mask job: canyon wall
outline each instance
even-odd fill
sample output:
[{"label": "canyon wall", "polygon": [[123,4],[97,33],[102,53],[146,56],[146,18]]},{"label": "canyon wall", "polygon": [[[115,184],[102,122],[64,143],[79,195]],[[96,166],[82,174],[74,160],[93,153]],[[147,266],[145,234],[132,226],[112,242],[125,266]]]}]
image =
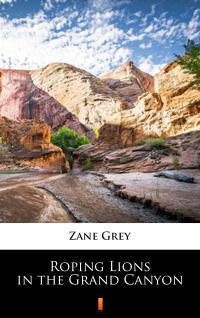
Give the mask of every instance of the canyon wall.
[{"label": "canyon wall", "polygon": [[199,90],[190,85],[193,77],[187,74],[176,61],[169,64],[154,77],[137,69],[131,61],[125,63],[115,71],[106,74],[98,78],[83,70],[67,64],[52,64],[40,70],[32,71],[31,75],[34,82],[37,86],[46,92],[76,115],[80,121],[89,128],[93,130],[100,128],[104,137],[107,141],[113,142],[113,131],[120,131],[122,143],[124,146],[131,145],[133,141],[148,136],[171,136],[194,130],[199,129],[199,107],[200,97]]},{"label": "canyon wall", "polygon": [[107,122],[112,126],[120,126],[126,129],[131,129],[135,137],[131,136],[131,140],[135,139],[135,141],[149,136],[168,137],[200,129],[200,90],[191,85],[191,81],[193,80],[193,76],[186,73],[176,61],[171,63],[161,70],[155,77],[155,92],[146,93],[140,96],[131,109],[122,111],[109,118]]},{"label": "canyon wall", "polygon": [[[95,167],[111,172],[125,172],[137,170],[144,171],[155,171],[165,169],[175,169],[179,166],[183,168],[199,168],[200,164],[200,90],[192,85],[193,76],[185,73],[176,60],[165,67],[154,78],[155,92],[147,92],[138,97],[137,101],[133,103],[132,108],[121,111],[107,118],[107,123],[102,126],[99,131],[99,136],[95,144],[82,146],[76,152],[77,161],[81,163],[89,157]],[[155,137],[164,138],[163,142],[163,146],[159,147],[154,146],[145,142],[149,137]]]},{"label": "canyon wall", "polygon": [[43,120],[54,130],[56,130],[64,125],[75,130],[81,134],[87,134],[88,130],[85,126],[81,124],[75,115],[70,112],[57,101],[47,93],[42,90],[34,85],[29,72],[20,70],[0,70],[0,116],[3,116],[9,119],[18,121],[26,119],[34,119],[39,121]]},{"label": "canyon wall", "polygon": [[[83,70],[68,64],[61,64],[59,63],[51,64],[42,69],[30,72],[35,85],[46,92],[77,116],[79,121],[91,129],[94,130],[104,125],[109,117],[125,109],[132,107],[133,103],[139,96],[145,92],[153,90],[153,78],[152,76],[141,71],[134,66],[132,62],[127,62],[119,69],[114,73],[110,73],[99,78]],[[116,76],[112,80],[110,76]]]},{"label": "canyon wall", "polygon": [[117,143],[123,146],[131,146],[137,140],[151,136],[167,137],[199,129],[200,125],[200,91],[191,85],[192,75],[187,74],[176,61],[169,64],[153,77],[135,67],[131,61],[125,63],[115,71],[104,75],[99,78],[85,71],[68,64],[58,63],[51,64],[41,69],[32,71],[26,71],[2,70],[0,74],[1,81],[0,90],[0,115],[15,120],[32,119],[43,120],[55,130],[64,125],[68,126],[82,134],[89,134],[89,130],[100,132],[100,141],[112,144]]}]

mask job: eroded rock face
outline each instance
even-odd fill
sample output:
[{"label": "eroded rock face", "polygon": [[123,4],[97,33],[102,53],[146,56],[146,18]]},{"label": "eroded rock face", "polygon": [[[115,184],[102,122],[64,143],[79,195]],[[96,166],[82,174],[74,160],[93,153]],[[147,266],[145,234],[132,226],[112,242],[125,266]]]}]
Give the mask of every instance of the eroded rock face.
[{"label": "eroded rock face", "polygon": [[39,70],[29,72],[23,71],[2,71],[0,79],[0,115],[16,120],[31,118],[38,120],[43,120],[54,129],[65,125],[83,134],[88,134],[88,129],[94,130],[101,129],[101,141],[112,144],[118,140],[120,146],[131,146],[137,140],[152,136],[168,137],[200,129],[200,91],[191,85],[192,76],[185,73],[179,64],[175,61],[165,67],[156,75],[154,80],[151,75],[145,73],[136,68],[131,61],[124,64],[114,72],[104,75],[100,79],[85,71],[68,64],[58,63],[51,64]]},{"label": "eroded rock face", "polygon": [[138,98],[140,96],[146,92],[154,92],[154,79],[151,75],[141,71],[141,70],[134,66],[133,62],[129,61],[118,68],[113,72],[110,72],[100,77],[109,87],[117,93],[120,97],[125,99],[129,106],[129,108],[132,108],[133,104]]},{"label": "eroded rock face", "polygon": [[180,168],[185,169],[198,169],[200,166],[200,131],[198,131],[171,137],[166,139],[163,145],[157,147],[150,144],[146,144],[135,146],[118,149],[116,149],[116,145],[103,144],[99,144],[82,146],[76,151],[76,155],[81,165],[89,157],[94,167],[99,168],[103,171],[114,172],[118,173],[134,171],[148,172],[155,171],[160,171],[164,169],[176,169]]},{"label": "eroded rock face", "polygon": [[99,78],[83,70],[68,64],[51,64],[44,68],[39,70],[32,71],[31,76],[36,86],[47,92],[51,96],[77,116],[81,123],[93,130],[102,126],[107,123],[107,119],[115,114],[132,107],[137,98],[145,92],[153,91],[154,81],[152,76],[141,71],[134,66],[132,62],[127,62],[113,73],[109,73]]},{"label": "eroded rock face", "polygon": [[191,75],[186,74],[179,64],[175,61],[164,68],[155,76],[155,86],[156,92],[146,93],[139,97],[132,109],[122,111],[117,113],[108,119],[107,122],[111,125],[117,125],[122,127],[125,129],[133,129],[135,140],[144,139],[150,136],[168,137],[200,129],[200,91],[190,84],[193,79]]},{"label": "eroded rock face", "polygon": [[43,120],[54,130],[65,125],[81,134],[88,134],[88,129],[78,121],[77,117],[71,113],[56,100],[47,93],[34,85],[30,74],[28,71],[14,70],[0,70],[0,115],[12,120],[34,119],[38,121]]},{"label": "eroded rock face", "polygon": [[40,150],[48,148],[50,144],[51,133],[49,128],[45,122],[39,122],[31,120],[24,120],[20,122],[8,120],[8,119],[4,117],[0,117],[0,133],[6,143],[11,145],[19,149],[22,147],[28,150]]},{"label": "eroded rock face", "polygon": [[[173,169],[174,164],[173,159],[176,154],[181,167],[186,168],[198,168],[200,163],[200,151],[199,147],[200,135],[200,91],[191,85],[193,77],[185,73],[176,61],[167,66],[156,75],[155,82],[156,92],[146,93],[139,97],[135,103],[133,108],[119,112],[107,119],[107,124],[100,129],[100,137],[95,144],[87,148],[83,147],[76,153],[82,162],[85,158],[90,157],[94,163],[110,172],[147,171],[155,171],[165,169]],[[159,150],[153,149],[147,145],[135,147],[134,144],[153,136],[167,138],[166,143],[167,147]]]},{"label": "eroded rock face", "polygon": [[[93,75],[83,70],[68,64],[57,63],[51,64],[42,69],[29,72],[35,85],[47,93],[77,116],[79,121],[94,131],[96,129],[109,124],[116,126],[119,122],[117,118],[123,111],[133,107],[133,103],[145,92],[152,92],[154,88],[154,80],[152,76],[137,69],[132,62],[128,62],[119,67],[115,72],[106,74],[99,79]],[[120,128],[123,135],[121,139],[124,139],[128,128],[123,133],[122,124]],[[128,143],[129,145],[131,142],[131,138]]]},{"label": "eroded rock face", "polygon": [[112,115],[128,107],[128,106],[124,98],[120,98],[117,93],[95,76],[83,70],[69,64],[56,63],[48,65],[44,68],[30,72],[32,78],[35,85],[46,92],[61,104],[78,117],[79,121],[92,130],[102,126],[107,121],[107,116]]},{"label": "eroded rock face", "polygon": [[111,148],[116,148],[127,147],[132,146],[135,139],[135,134],[134,129],[130,128],[124,128],[124,127],[120,125],[110,124],[104,124],[99,130],[99,138],[95,141],[99,144],[97,145],[105,144],[109,144]]},{"label": "eroded rock face", "polygon": [[190,169],[199,168],[200,162],[200,132],[192,132],[189,133],[166,139],[165,144],[161,147],[156,147],[148,145],[147,144],[139,146],[127,148],[121,150],[117,150],[106,155],[104,161],[104,167],[110,172],[112,171],[119,172],[140,171],[143,172],[160,171],[164,169]]},{"label": "eroded rock face", "polygon": [[5,118],[0,117],[0,134],[6,144],[10,145],[10,149],[16,162],[20,163],[24,166],[32,168],[35,168],[51,172],[63,172],[67,171],[65,156],[60,148],[51,144],[50,139],[51,133],[50,129],[45,122],[39,122],[31,120],[25,120],[18,122],[9,120]]},{"label": "eroded rock face", "polygon": [[184,71],[177,61],[176,61],[169,64],[160,71],[155,77],[155,89],[159,94],[162,100],[163,106],[161,114],[162,116],[162,127],[161,132],[168,136],[176,135],[182,133],[200,129],[200,90],[194,87],[191,83],[194,78],[189,74]]}]

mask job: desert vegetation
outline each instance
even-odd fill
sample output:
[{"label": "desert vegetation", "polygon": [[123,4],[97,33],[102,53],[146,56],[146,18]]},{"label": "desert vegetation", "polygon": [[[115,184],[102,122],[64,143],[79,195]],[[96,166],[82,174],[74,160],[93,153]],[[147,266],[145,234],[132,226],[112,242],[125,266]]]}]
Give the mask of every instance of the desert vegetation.
[{"label": "desert vegetation", "polygon": [[57,132],[53,132],[51,136],[51,143],[61,148],[65,154],[68,161],[71,169],[73,168],[73,151],[80,146],[84,144],[88,144],[89,143],[89,139],[85,136],[84,135],[80,135],[75,131],[65,126],[62,126]]},{"label": "desert vegetation", "polygon": [[179,60],[179,62],[185,70],[188,73],[194,75],[194,79],[191,83],[199,88],[200,88],[200,43],[196,43],[192,40],[188,40],[187,44],[185,45],[184,46],[185,50],[185,54],[182,56],[177,56]]}]

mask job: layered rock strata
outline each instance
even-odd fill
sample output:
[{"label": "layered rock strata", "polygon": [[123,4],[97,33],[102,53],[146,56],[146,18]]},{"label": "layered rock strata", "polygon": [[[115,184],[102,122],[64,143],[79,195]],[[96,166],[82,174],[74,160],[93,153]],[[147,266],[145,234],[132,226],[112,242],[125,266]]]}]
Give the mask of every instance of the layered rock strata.
[{"label": "layered rock strata", "polygon": [[130,108],[132,108],[134,102],[136,102],[139,96],[140,96],[146,92],[154,92],[154,78],[150,74],[143,72],[134,65],[132,61],[128,61],[114,71],[103,75],[100,77],[103,81],[105,83],[113,90],[122,98],[124,98]]},{"label": "layered rock strata", "polygon": [[33,71],[19,71],[3,70],[0,74],[0,115],[16,120],[35,118],[37,120],[43,120],[55,130],[61,126],[66,125],[82,134],[89,134],[88,129],[95,131],[100,129],[102,133],[101,138],[107,143],[113,144],[113,139],[115,132],[119,141],[119,146],[131,146],[136,141],[151,136],[168,137],[200,129],[200,91],[191,84],[193,76],[185,73],[176,60],[162,69],[154,78],[135,67],[132,62],[127,62],[115,71],[107,74],[99,78],[83,70],[68,64],[58,63],[51,64],[41,69]]},{"label": "layered rock strata", "polygon": [[83,70],[68,64],[51,64],[44,68],[39,70],[32,71],[31,76],[36,86],[48,93],[51,96],[77,116],[79,121],[91,129],[94,130],[106,124],[109,117],[133,106],[133,102],[142,94],[153,90],[154,81],[152,76],[141,71],[134,66],[132,62],[127,62],[119,68],[116,72],[107,74],[99,78]]},{"label": "layered rock strata", "polygon": [[[88,129],[80,123],[76,116],[71,113],[65,107],[43,90],[34,85],[33,81],[29,72],[20,70],[0,70],[0,116],[5,117],[9,119],[18,121],[26,119],[33,119],[39,121],[45,121],[54,131],[65,125],[81,134],[88,134]],[[48,82],[48,77],[44,81]]]},{"label": "layered rock strata", "polygon": [[185,73],[176,60],[164,68],[155,76],[155,92],[146,93],[139,97],[132,109],[122,111],[113,115],[107,122],[111,125],[115,125],[123,127],[125,129],[134,129],[134,138],[137,140],[151,136],[167,137],[181,134],[200,129],[200,90],[192,85],[193,76]]},{"label": "layered rock strata", "polygon": [[42,122],[38,122],[30,120],[26,120],[19,122],[9,120],[5,118],[0,117],[0,135],[5,143],[9,146],[9,151],[13,154],[13,158],[17,163],[27,167],[34,168],[51,172],[63,172],[67,171],[65,157],[61,149],[56,146],[52,145],[50,141],[51,132],[49,128],[46,123]]},{"label": "layered rock strata", "polygon": [[104,171],[122,173],[122,172],[139,171],[143,172],[160,171],[164,169],[191,169],[200,168],[200,131],[197,131],[168,138],[160,145],[153,144],[153,140],[150,140],[141,145],[116,149],[115,145],[110,146],[109,144],[101,144],[81,146],[76,152],[76,156],[81,165],[89,157],[93,165],[93,166]]}]

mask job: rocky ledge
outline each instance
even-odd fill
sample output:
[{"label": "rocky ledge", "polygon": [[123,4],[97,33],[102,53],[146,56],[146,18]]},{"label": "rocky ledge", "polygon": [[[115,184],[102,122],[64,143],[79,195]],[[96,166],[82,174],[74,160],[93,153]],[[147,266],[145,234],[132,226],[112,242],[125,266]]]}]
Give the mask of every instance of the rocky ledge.
[{"label": "rocky ledge", "polygon": [[[41,121],[26,120],[19,122],[9,120],[5,118],[0,117],[0,135],[2,138],[5,145],[6,146],[2,147],[2,153],[4,148],[4,159],[3,163],[5,168],[6,163],[9,170],[12,165],[12,169],[14,169],[14,163],[17,168],[19,166],[42,171],[57,172],[66,172],[67,170],[66,162],[65,157],[62,151],[59,147],[52,145],[50,141],[51,131],[47,124]],[[0,157],[3,158],[3,153]]]},{"label": "rocky ledge", "polygon": [[160,171],[164,169],[198,169],[200,166],[200,131],[196,131],[184,134],[164,139],[155,138],[151,138],[141,141],[142,145],[137,145],[130,147],[120,148],[114,143],[115,138],[113,136],[113,144],[105,143],[102,142],[92,145],[81,146],[75,153],[77,160],[77,165],[81,165],[89,157],[94,167],[101,169],[103,171],[121,173],[135,171],[145,172]]}]

